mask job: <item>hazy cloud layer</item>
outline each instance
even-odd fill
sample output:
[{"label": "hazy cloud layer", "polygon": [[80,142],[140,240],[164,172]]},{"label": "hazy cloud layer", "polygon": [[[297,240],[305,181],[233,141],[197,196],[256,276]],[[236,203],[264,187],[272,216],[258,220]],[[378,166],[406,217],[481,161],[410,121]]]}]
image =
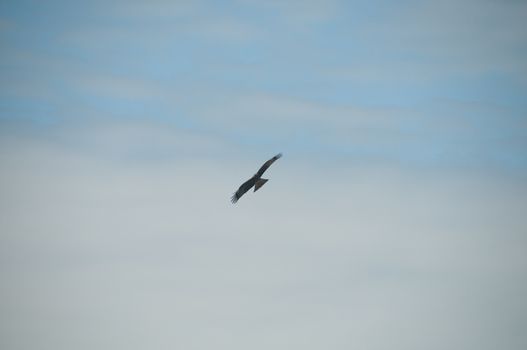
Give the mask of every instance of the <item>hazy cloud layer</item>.
[{"label": "hazy cloud layer", "polygon": [[[211,347],[305,349],[361,347],[371,349],[495,349],[522,349],[527,343],[524,330],[526,281],[525,186],[517,179],[473,173],[426,173],[383,166],[324,168],[290,158],[287,154],[269,170],[269,183],[256,194],[249,194],[233,207],[228,197],[266,158],[240,160],[238,156],[210,159],[218,145],[178,138],[161,148],[174,150],[170,160],[130,157],[126,149],[138,151],[136,140],[165,139],[170,129],[144,125],[140,128],[124,127],[63,130],[65,137],[30,141],[5,139],[2,145],[1,208],[2,255],[1,340],[4,349],[101,349],[182,348],[207,349]],[[114,140],[118,148],[111,157],[84,151],[75,144],[85,139]],[[178,154],[177,150],[194,149],[197,144],[209,151],[191,158]],[[65,146],[60,139],[78,140]]]}]

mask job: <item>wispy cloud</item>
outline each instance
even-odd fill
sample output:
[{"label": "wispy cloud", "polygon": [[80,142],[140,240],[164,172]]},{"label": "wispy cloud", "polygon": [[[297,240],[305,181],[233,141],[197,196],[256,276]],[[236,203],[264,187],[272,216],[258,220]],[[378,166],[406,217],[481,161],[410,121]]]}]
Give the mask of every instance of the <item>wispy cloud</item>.
[{"label": "wispy cloud", "polygon": [[[525,75],[525,40],[522,29],[524,15],[527,10],[524,2],[471,1],[457,2],[422,2],[407,6],[394,7],[389,13],[373,17],[356,28],[354,39],[360,44],[356,54],[362,55],[360,59],[353,58],[354,63],[348,69],[353,78],[367,77],[381,82],[384,76],[404,81],[408,79],[439,79],[447,77],[471,77],[482,74],[508,74],[518,78]],[[368,48],[362,53],[361,48]]]},{"label": "wispy cloud", "polygon": [[166,98],[170,93],[169,89],[163,88],[162,84],[139,79],[134,79],[126,76],[124,77],[105,75],[83,75],[71,80],[73,86],[78,89],[100,97],[112,99],[125,99],[146,100],[154,98],[159,99]]},{"label": "wispy cloud", "polygon": [[131,1],[113,1],[110,3],[100,2],[99,6],[101,10],[105,10],[108,15],[135,20],[144,20],[153,19],[157,20],[165,18],[168,19],[181,19],[194,16],[206,10],[206,1],[191,1],[181,0],[177,1],[157,0],[152,1],[136,0]]},{"label": "wispy cloud", "polygon": [[290,0],[282,1],[274,0],[262,2],[251,0],[240,0],[239,3],[252,6],[256,8],[260,11],[269,11],[278,17],[282,25],[287,24],[294,27],[300,27],[323,23],[333,20],[338,16],[343,7],[342,1],[336,0],[325,1],[315,0],[304,1]]}]

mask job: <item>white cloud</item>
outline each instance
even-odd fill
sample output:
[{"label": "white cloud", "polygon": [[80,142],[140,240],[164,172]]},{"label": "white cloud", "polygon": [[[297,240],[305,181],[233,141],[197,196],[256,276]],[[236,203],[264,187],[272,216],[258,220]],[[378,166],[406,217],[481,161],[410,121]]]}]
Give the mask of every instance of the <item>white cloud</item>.
[{"label": "white cloud", "polygon": [[137,0],[131,1],[113,1],[109,3],[103,2],[99,5],[111,16],[115,16],[125,18],[138,20],[139,19],[157,19],[181,19],[186,17],[193,16],[205,10],[206,4],[204,1],[196,0],[189,1],[185,0],[172,1],[168,0],[155,0],[151,1]]},{"label": "white cloud", "polygon": [[111,19],[106,25],[95,28],[90,24],[78,27],[62,35],[65,43],[79,48],[100,49],[108,49],[118,45],[122,47],[124,42],[128,47],[134,47],[147,50],[165,50],[169,48],[178,48],[178,43],[182,40],[189,39],[207,42],[245,43],[259,38],[262,33],[260,29],[248,20],[225,11],[220,11],[209,3],[202,1],[166,1],[162,0],[150,1],[114,2],[109,5],[105,3],[100,5],[104,10],[103,18],[107,17]]},{"label": "white cloud", "polygon": [[[138,140],[148,143],[171,139],[170,131],[154,126],[125,127],[116,125],[110,128],[63,129],[64,136],[46,140],[2,137],[0,223],[2,291],[0,299],[3,348],[79,349],[208,348],[322,348],[414,349],[431,348],[495,349],[498,344],[505,349],[520,349],[525,342],[525,273],[527,267],[524,210],[527,196],[523,182],[499,175],[470,173],[428,173],[385,167],[319,167],[320,163],[302,162],[287,154],[268,170],[269,183],[257,193],[249,193],[234,207],[229,202],[229,194],[266,159],[244,159],[227,151],[221,158],[207,153],[187,158],[176,156],[171,159],[110,161],[96,152],[85,151],[59,140],[84,140],[88,134],[132,149]],[[181,145],[194,149],[194,140],[182,140]]]},{"label": "white cloud", "polygon": [[526,73],[525,54],[525,41],[523,27],[523,19],[527,9],[524,2],[482,1],[470,1],[444,1],[440,2],[426,1],[396,8],[386,14],[375,17],[357,27],[355,34],[356,39],[360,44],[371,43],[360,58],[354,57],[356,64],[340,71],[355,78],[367,78],[376,81],[392,77],[402,81],[424,81],[455,77],[460,78],[487,74],[506,73],[518,79]]},{"label": "white cloud", "polygon": [[261,38],[263,34],[262,30],[251,23],[231,16],[211,16],[211,17],[196,21],[191,24],[189,24],[185,31],[188,33],[194,33],[198,37],[204,39],[213,40],[216,42],[237,42],[239,43],[252,42]]},{"label": "white cloud", "polygon": [[196,120],[212,129],[240,137],[247,134],[254,143],[291,148],[304,153],[323,155],[329,157],[340,155],[355,155],[355,162],[366,156],[370,161],[382,159],[417,164],[455,165],[475,166],[483,165],[490,168],[497,166],[507,167],[517,161],[522,162],[520,148],[524,126],[521,118],[515,116],[514,111],[500,106],[490,106],[486,103],[461,103],[457,101],[443,100],[410,107],[390,106],[363,106],[351,103],[345,104],[329,103],[277,94],[254,92],[227,93],[223,92],[211,93],[204,91],[203,96],[208,95],[207,104],[193,104],[193,115]]},{"label": "white cloud", "polygon": [[165,89],[163,89],[161,85],[143,80],[124,77],[118,77],[106,75],[86,75],[83,77],[71,80],[74,86],[87,91],[94,95],[106,98],[118,99],[120,98],[141,100],[153,98],[161,98],[165,97],[170,93]]},{"label": "white cloud", "polygon": [[295,27],[327,22],[336,18],[339,14],[342,8],[342,2],[338,0],[311,0],[307,1],[289,0],[282,1],[278,0],[272,0],[263,2],[251,0],[240,0],[239,3],[250,5],[260,9],[262,11],[272,11],[278,16],[283,24],[287,23]]}]

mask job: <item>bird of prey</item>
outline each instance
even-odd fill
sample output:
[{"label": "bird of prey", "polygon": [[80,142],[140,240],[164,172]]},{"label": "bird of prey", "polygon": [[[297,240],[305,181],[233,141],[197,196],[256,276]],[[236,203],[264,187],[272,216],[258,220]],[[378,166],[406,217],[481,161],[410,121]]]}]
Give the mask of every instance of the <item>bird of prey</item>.
[{"label": "bird of prey", "polygon": [[240,198],[242,196],[249,190],[254,186],[254,193],[265,184],[269,180],[261,178],[264,173],[271,165],[274,162],[278,159],[283,155],[279,153],[264,163],[255,175],[241,185],[237,191],[233,195],[231,198],[231,203],[236,203]]}]

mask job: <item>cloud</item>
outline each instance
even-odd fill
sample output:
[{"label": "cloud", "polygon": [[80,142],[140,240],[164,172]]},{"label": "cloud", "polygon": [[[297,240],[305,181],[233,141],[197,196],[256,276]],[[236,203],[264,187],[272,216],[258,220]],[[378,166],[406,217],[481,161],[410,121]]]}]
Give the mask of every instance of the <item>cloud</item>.
[{"label": "cloud", "polygon": [[206,43],[212,43],[243,44],[258,39],[261,34],[260,29],[252,23],[241,16],[228,11],[223,11],[204,1],[143,1],[123,2],[119,1],[109,4],[100,4],[101,17],[106,19],[105,24],[97,28],[93,28],[89,23],[77,27],[63,35],[64,42],[79,48],[108,49],[118,44],[123,48],[123,42],[138,49],[160,50],[177,49],[188,40]]},{"label": "cloud", "polygon": [[125,99],[146,100],[154,98],[159,99],[166,98],[171,92],[163,88],[162,84],[139,79],[135,79],[128,77],[123,77],[107,75],[96,75],[90,74],[71,79],[72,83],[77,89],[84,90],[92,94],[103,98],[118,99]]},{"label": "cloud", "polygon": [[162,148],[187,148],[191,154],[204,139],[180,139],[163,125],[123,125],[64,128],[51,137],[2,137],[0,223],[2,292],[0,298],[3,348],[82,349],[122,349],[190,347],[201,349],[217,346],[235,349],[293,348],[314,349],[329,345],[333,348],[410,349],[457,347],[468,349],[492,349],[498,344],[507,349],[519,349],[526,341],[522,328],[525,323],[525,246],[523,209],[527,205],[524,181],[497,174],[470,172],[425,172],[382,165],[347,165],[320,167],[320,162],[305,162],[287,154],[267,172],[270,180],[260,192],[247,194],[235,207],[229,203],[229,194],[265,160],[226,151],[222,157],[206,151],[187,158],[178,154],[156,160],[119,155],[111,159],[91,147],[81,148],[87,138],[110,150],[112,143],[133,151],[139,143],[163,142]]},{"label": "cloud", "polygon": [[187,27],[186,31],[192,33],[196,33],[199,38],[211,40],[216,42],[243,43],[250,43],[262,37],[263,33],[261,29],[256,27],[247,21],[243,21],[234,17],[224,16],[218,17],[209,18],[198,21]]},{"label": "cloud", "polygon": [[7,31],[13,28],[13,23],[10,21],[6,19],[0,18],[0,33]]},{"label": "cloud", "polygon": [[413,81],[442,80],[448,78],[471,78],[482,75],[505,74],[516,79],[525,76],[525,42],[522,28],[523,18],[526,8],[524,2],[476,1],[469,0],[460,2],[424,2],[392,8],[388,11],[378,13],[367,21],[362,20],[352,32],[357,49],[350,65],[341,69],[340,74],[348,75],[352,78],[378,81],[382,81],[390,77],[400,82]]},{"label": "cloud", "polygon": [[272,0],[264,3],[252,0],[240,0],[241,4],[249,5],[257,8],[261,11],[271,11],[278,17],[283,24],[287,23],[293,26],[306,26],[328,22],[338,17],[339,12],[342,8],[342,2],[338,0],[325,1],[315,0],[306,1],[288,0],[284,1]]},{"label": "cloud", "polygon": [[77,153],[83,157],[104,159],[108,161],[129,162],[153,162],[183,159],[188,160],[194,157],[214,157],[222,160],[226,154],[241,154],[234,144],[214,133],[197,130],[190,128],[179,128],[173,124],[159,121],[115,120],[106,120],[102,119],[81,122],[73,121],[58,123],[46,128],[35,127],[31,133],[27,131],[28,125],[5,123],[5,132],[1,135],[3,143],[6,147],[15,148],[22,152],[41,144],[42,152],[42,157],[46,158],[48,153],[67,155],[63,151],[70,149],[72,153]]},{"label": "cloud", "polygon": [[108,4],[101,1],[100,6],[106,10],[108,15],[131,19],[148,19],[152,18],[157,19],[171,19],[178,18],[180,19],[185,17],[194,16],[205,9],[206,2],[202,1],[191,1],[181,0],[177,1],[157,0],[151,1],[136,0],[132,1],[114,1]]},{"label": "cloud", "polygon": [[[363,159],[400,162],[418,165],[482,166],[506,168],[524,163],[522,154],[517,146],[521,142],[524,129],[523,120],[513,110],[499,106],[491,106],[487,103],[462,103],[450,100],[441,100],[436,102],[406,107],[393,105],[365,105],[350,103],[329,103],[287,95],[254,91],[231,93],[221,92],[214,94],[203,93],[210,97],[207,104],[194,104],[193,115],[201,124],[230,135],[250,135],[252,142],[283,147],[303,153],[308,153],[328,157],[350,155],[357,161]],[[508,116],[504,121],[503,114]]]}]

